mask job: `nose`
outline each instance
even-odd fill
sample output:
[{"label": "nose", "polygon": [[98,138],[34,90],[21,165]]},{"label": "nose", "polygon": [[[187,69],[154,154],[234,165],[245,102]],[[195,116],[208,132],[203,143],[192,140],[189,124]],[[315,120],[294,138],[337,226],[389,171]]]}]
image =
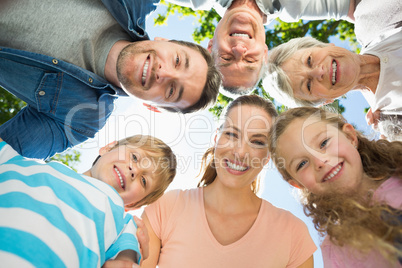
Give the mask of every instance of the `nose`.
[{"label": "nose", "polygon": [[236,160],[242,161],[247,156],[248,152],[247,146],[244,142],[240,142],[240,141],[236,143],[235,142],[233,150],[236,157],[237,158],[239,158]]},{"label": "nose", "polygon": [[324,70],[323,66],[321,65],[317,65],[319,66],[315,66],[310,72],[310,76],[313,78],[315,78],[319,81],[322,81],[324,76],[325,71]]},{"label": "nose", "polygon": [[159,65],[159,67],[156,71],[155,76],[157,84],[158,83],[164,83],[169,82],[176,77],[176,75],[175,70],[166,66]]},{"label": "nose", "polygon": [[320,156],[322,157],[312,157],[314,158],[313,162],[314,160],[314,165],[316,169],[317,170],[318,170],[322,169],[325,165],[329,163],[329,160],[324,156]]},{"label": "nose", "polygon": [[127,177],[128,181],[129,179],[134,180],[136,172],[135,172],[134,168],[130,162],[129,171],[129,173]]},{"label": "nose", "polygon": [[234,55],[236,59],[238,59],[242,57],[247,51],[247,47],[243,46],[245,45],[239,44],[237,44],[232,47],[232,52]]}]

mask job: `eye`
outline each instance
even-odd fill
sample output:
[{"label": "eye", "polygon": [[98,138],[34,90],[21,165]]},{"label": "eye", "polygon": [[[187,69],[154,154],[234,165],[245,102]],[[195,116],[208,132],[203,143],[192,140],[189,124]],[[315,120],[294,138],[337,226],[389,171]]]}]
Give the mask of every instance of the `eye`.
[{"label": "eye", "polygon": [[306,162],[308,161],[304,160],[302,161],[297,165],[296,170],[297,171],[298,171],[304,166],[308,163]]},{"label": "eye", "polygon": [[139,162],[138,161],[138,157],[134,154],[132,154],[132,158],[135,163]]},{"label": "eye", "polygon": [[329,140],[329,138],[325,139],[320,145],[320,149],[324,148],[327,144]]},{"label": "eye", "polygon": [[235,133],[227,131],[227,132],[224,133],[225,135],[229,137],[238,138],[238,135]]},{"label": "eye", "polygon": [[145,188],[147,183],[145,178],[143,177],[141,177],[141,182],[144,188]]},{"label": "eye", "polygon": [[254,140],[253,142],[252,140],[252,143],[261,147],[265,147],[266,145],[267,144],[263,141],[258,140]]},{"label": "eye", "polygon": [[168,93],[168,95],[167,99],[171,98],[173,96],[174,92],[174,85],[173,83]]},{"label": "eye", "polygon": [[177,67],[179,65],[180,61],[180,59],[178,55],[176,57],[175,66]]},{"label": "eye", "polygon": [[310,68],[312,66],[312,62],[311,64],[312,59],[311,55],[310,55],[307,60],[307,64]]},{"label": "eye", "polygon": [[231,57],[229,56],[224,55],[226,56],[220,56],[221,59],[225,61],[230,61],[231,59]]},{"label": "eye", "polygon": [[307,88],[308,92],[311,92],[311,82],[310,78],[307,82]]}]

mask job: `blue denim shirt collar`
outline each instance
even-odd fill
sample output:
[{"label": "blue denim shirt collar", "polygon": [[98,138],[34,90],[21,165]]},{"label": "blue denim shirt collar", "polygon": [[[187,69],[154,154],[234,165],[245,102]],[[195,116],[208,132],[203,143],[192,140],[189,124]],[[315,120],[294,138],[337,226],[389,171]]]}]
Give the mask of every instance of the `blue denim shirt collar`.
[{"label": "blue denim shirt collar", "polygon": [[133,39],[137,41],[144,40],[149,40],[149,36],[145,31],[145,25],[146,17],[156,9],[158,4],[161,0],[102,0],[103,3],[116,20],[129,34]]}]

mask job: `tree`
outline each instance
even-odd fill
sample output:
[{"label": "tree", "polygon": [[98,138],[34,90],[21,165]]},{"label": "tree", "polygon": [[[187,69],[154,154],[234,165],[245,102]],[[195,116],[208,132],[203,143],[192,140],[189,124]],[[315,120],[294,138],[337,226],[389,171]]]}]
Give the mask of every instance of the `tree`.
[{"label": "tree", "polygon": [[[26,104],[26,103],[13,95],[4,89],[0,87],[0,125],[4,124],[7,121],[17,114]],[[60,154],[56,154],[47,161],[57,161],[61,162],[75,170],[74,166],[80,162],[81,153],[76,150],[69,150]]]},{"label": "tree", "polygon": [[[359,49],[357,41],[354,32],[354,24],[343,20],[338,21],[332,20],[304,21],[303,20],[293,23],[287,23],[277,19],[270,27],[266,27],[266,43],[269,49],[288,41],[293,38],[306,36],[308,35],[324,42],[329,43],[331,37],[336,37],[344,41],[348,41],[352,50],[358,53]],[[215,30],[215,26],[221,17],[214,10],[208,11],[195,11],[190,8],[175,5],[170,3],[166,3],[162,0],[161,3],[167,6],[166,14],[158,14],[158,17],[154,20],[155,25],[159,25],[166,24],[169,16],[175,14],[180,17],[191,16],[195,16],[198,24],[192,35],[195,42],[199,43],[205,39],[212,39]],[[217,101],[216,105],[209,110],[215,115],[219,116],[225,106],[229,103],[231,99],[220,94]],[[272,99],[260,83],[258,88],[254,91],[265,97]],[[335,102],[328,106],[336,109],[339,113],[343,113],[345,108],[339,104],[338,99]],[[284,106],[277,106],[278,113],[286,109]]]}]

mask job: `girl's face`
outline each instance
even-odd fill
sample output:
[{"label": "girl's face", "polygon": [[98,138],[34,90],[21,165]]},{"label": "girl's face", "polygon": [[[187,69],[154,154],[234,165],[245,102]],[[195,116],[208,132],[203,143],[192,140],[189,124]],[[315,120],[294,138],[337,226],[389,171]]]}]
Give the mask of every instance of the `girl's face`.
[{"label": "girl's face", "polygon": [[265,164],[269,161],[268,150],[268,135],[269,129],[272,123],[272,119],[263,109],[246,105],[233,107],[227,116],[223,125],[219,132],[215,145],[215,162],[218,180],[229,187],[240,188],[246,187],[250,190],[250,185],[260,172]]},{"label": "girl's face", "polygon": [[292,121],[279,138],[277,142],[277,150],[278,156],[284,158],[280,161],[285,165],[286,170],[294,180],[288,181],[293,185],[301,188],[305,187],[314,194],[322,194],[335,189],[357,189],[362,180],[363,174],[363,168],[359,153],[355,147],[357,144],[357,137],[353,126],[346,123],[341,131],[336,127],[320,120],[317,117],[313,116],[306,119],[296,119]]},{"label": "girl's face", "polygon": [[125,205],[129,205],[139,201],[149,194],[154,191],[158,177],[155,175],[156,167],[151,158],[145,155],[145,151],[140,148],[133,147],[129,145],[122,145],[110,150],[110,145],[102,148],[99,152],[101,156],[92,168],[91,168],[89,176],[96,178],[110,185],[119,193],[123,200]]}]

